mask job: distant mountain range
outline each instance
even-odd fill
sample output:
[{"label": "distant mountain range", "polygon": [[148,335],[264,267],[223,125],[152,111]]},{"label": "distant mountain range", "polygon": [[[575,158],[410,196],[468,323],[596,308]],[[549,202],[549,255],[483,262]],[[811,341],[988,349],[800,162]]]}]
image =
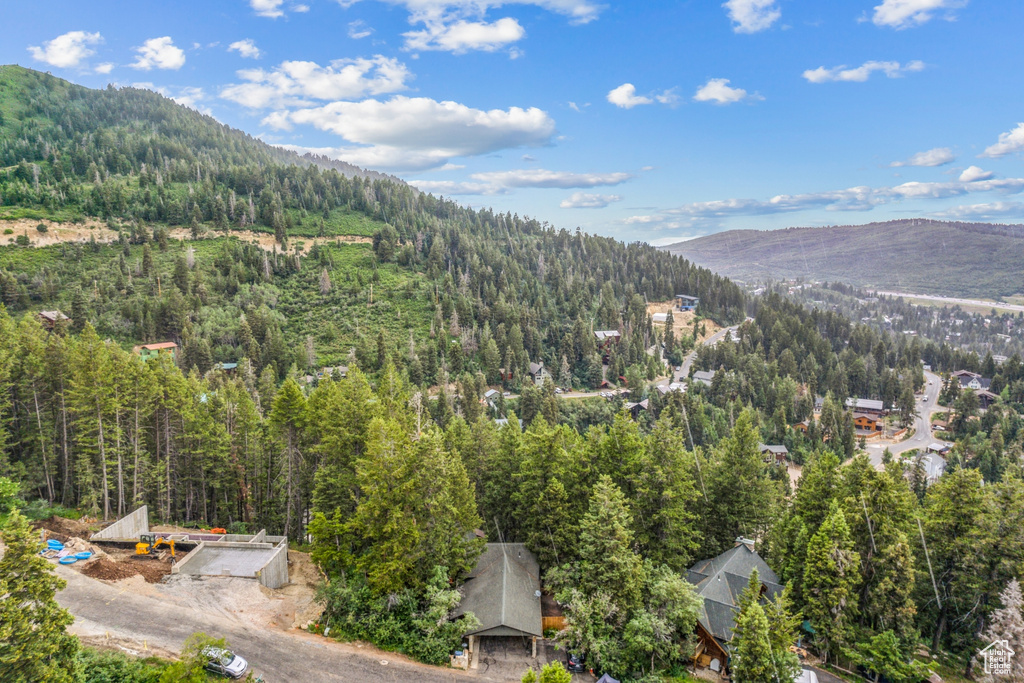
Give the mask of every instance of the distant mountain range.
[{"label": "distant mountain range", "polygon": [[1024,292],[1024,225],[1003,225],[936,221],[918,219],[893,221],[856,226],[834,226],[815,228],[790,228],[770,231],[732,230],[662,247],[727,277],[751,282],[766,279],[803,278],[897,291],[949,296],[999,298]]}]

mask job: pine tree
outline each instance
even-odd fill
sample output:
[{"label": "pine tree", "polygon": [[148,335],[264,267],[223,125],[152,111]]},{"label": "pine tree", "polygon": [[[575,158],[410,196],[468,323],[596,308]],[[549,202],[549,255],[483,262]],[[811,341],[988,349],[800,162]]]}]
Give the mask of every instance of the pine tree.
[{"label": "pine tree", "polygon": [[751,600],[736,618],[736,627],[740,633],[734,637],[733,645],[735,652],[731,665],[732,679],[738,683],[772,683],[776,681],[774,669],[771,645],[769,638],[769,626],[764,611],[757,600]]},{"label": "pine tree", "polygon": [[580,523],[580,546],[579,550],[580,588],[585,594],[605,593],[612,596],[618,605],[627,612],[639,605],[644,578],[642,559],[633,550],[632,516],[622,493],[609,476],[603,476],[594,487],[589,510]]},{"label": "pine tree", "polygon": [[815,638],[826,661],[837,656],[848,643],[849,630],[855,610],[853,591],[859,579],[857,572],[857,559],[843,513],[837,502],[833,501],[827,517],[808,544],[803,586],[805,603],[804,613],[816,631]]},{"label": "pine tree", "polygon": [[25,517],[15,510],[9,517],[1,536],[6,549],[0,561],[0,680],[20,683],[76,681],[78,640],[65,631],[74,620],[73,616],[59,606],[55,598],[56,592],[64,588],[67,582],[54,575],[53,566],[39,555],[39,544]]}]

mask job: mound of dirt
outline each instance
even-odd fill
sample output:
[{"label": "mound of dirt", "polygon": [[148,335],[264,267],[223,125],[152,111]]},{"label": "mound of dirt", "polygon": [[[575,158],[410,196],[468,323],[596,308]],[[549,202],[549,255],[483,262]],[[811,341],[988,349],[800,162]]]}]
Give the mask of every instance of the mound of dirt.
[{"label": "mound of dirt", "polygon": [[143,577],[147,583],[157,583],[170,573],[170,567],[162,563],[150,560],[131,560],[115,561],[105,556],[98,559],[86,562],[81,569],[81,573],[92,578],[110,581],[116,581],[129,578],[138,575]]},{"label": "mound of dirt", "polygon": [[59,540],[63,543],[67,543],[70,538],[74,537],[76,538],[87,539],[93,534],[89,524],[79,520],[73,520],[54,515],[47,519],[34,522],[32,526],[37,529],[44,529],[48,531],[47,537]]}]

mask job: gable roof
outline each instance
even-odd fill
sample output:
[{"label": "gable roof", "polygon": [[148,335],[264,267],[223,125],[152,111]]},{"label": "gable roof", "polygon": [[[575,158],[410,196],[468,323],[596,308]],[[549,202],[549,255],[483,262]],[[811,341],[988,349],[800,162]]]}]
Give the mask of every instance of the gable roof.
[{"label": "gable roof", "polygon": [[465,635],[510,636],[525,635],[542,637],[539,565],[532,553],[521,543],[488,543],[462,588],[463,597],[455,613],[456,617],[471,611],[482,624]]},{"label": "gable roof", "polygon": [[853,409],[856,411],[884,411],[884,404],[882,400],[877,400],[858,398],[851,398],[846,400],[846,407]]},{"label": "gable roof", "polygon": [[760,453],[769,452],[775,455],[787,455],[789,452],[787,447],[783,445],[777,445],[759,444]]},{"label": "gable roof", "polygon": [[695,585],[698,593],[703,599],[703,606],[698,619],[702,627],[721,642],[727,644],[731,639],[737,611],[737,602],[754,569],[758,571],[760,579],[767,589],[767,594],[770,598],[783,589],[777,576],[752,547],[752,543],[740,540],[737,545],[716,557],[697,562],[687,572],[687,580]]},{"label": "gable roof", "polygon": [[621,336],[620,332],[616,330],[604,330],[602,331],[594,331],[594,334],[597,340],[616,339],[620,338]]}]

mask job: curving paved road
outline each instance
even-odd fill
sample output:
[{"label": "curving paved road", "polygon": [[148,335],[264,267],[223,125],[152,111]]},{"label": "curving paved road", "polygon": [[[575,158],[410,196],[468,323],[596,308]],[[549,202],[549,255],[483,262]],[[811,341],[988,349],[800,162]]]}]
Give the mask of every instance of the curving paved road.
[{"label": "curving paved road", "polygon": [[925,450],[929,444],[938,440],[931,434],[930,420],[933,413],[946,409],[938,407],[937,400],[943,383],[939,376],[929,371],[924,371],[926,382],[924,395],[917,403],[917,414],[914,424],[914,434],[910,439],[892,444],[881,444],[873,443],[867,445],[867,451],[873,465],[878,469],[882,469],[882,454],[886,447],[894,455],[914,449]]}]

